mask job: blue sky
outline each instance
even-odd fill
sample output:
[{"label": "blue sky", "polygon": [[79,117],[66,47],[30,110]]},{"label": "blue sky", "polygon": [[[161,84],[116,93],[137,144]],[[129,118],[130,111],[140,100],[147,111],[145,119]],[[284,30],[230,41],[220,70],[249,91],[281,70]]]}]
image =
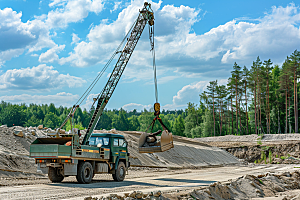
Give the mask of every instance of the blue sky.
[{"label": "blue sky", "polygon": [[[138,15],[138,10],[142,8],[144,0],[123,1],[89,0],[67,1],[69,0],[33,1],[14,0],[8,1],[0,0],[0,100],[16,103],[27,103],[48,104],[52,102],[57,106],[72,106],[88,87],[113,53]],[[217,79],[219,83],[225,84],[235,61],[240,65],[249,67],[258,55],[263,60],[271,59],[274,64],[281,64],[287,56],[300,47],[300,4],[292,1],[254,1],[209,1],[204,1],[151,1],[155,16],[155,37],[159,100],[162,108],[171,110],[185,108],[188,102],[199,103],[199,95],[206,87],[209,81]],[[109,109],[118,109],[122,107],[127,110],[149,108],[155,103],[152,63],[147,28],[143,34],[107,107]],[[112,69],[112,64],[81,107],[89,108],[92,100],[103,88]]]}]

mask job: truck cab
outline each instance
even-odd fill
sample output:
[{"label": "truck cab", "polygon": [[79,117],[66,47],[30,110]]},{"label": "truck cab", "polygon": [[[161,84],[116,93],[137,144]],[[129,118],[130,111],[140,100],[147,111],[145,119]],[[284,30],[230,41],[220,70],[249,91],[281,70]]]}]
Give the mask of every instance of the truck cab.
[{"label": "truck cab", "polygon": [[110,157],[109,162],[114,163],[120,162],[118,161],[124,162],[125,165],[129,167],[130,165],[128,158],[129,152],[128,154],[127,144],[128,144],[123,135],[116,134],[102,133],[93,133],[90,138],[88,144],[89,146],[105,148],[104,149],[110,152]]},{"label": "truck cab", "polygon": [[95,174],[110,173],[115,181],[124,181],[126,173],[130,165],[128,155],[127,142],[123,135],[104,133],[92,133],[86,145],[79,145],[79,136],[75,134],[73,135],[63,134],[55,138],[52,137],[48,138],[37,138],[30,146],[30,156],[33,157],[40,168],[48,167],[48,177],[53,182],[61,182],[66,176],[76,176],[78,183],[90,183]]}]

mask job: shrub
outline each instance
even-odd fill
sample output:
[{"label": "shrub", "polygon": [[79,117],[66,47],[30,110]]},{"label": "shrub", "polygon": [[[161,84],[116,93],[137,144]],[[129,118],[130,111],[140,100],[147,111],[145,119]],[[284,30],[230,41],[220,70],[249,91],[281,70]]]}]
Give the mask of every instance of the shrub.
[{"label": "shrub", "polygon": [[272,153],[270,149],[269,151],[269,162],[271,165],[272,161]]}]

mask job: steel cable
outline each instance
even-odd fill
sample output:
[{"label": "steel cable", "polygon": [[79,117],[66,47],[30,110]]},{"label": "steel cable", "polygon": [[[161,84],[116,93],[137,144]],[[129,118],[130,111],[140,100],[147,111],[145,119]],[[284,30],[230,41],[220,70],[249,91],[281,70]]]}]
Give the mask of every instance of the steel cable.
[{"label": "steel cable", "polygon": [[[87,97],[90,93],[91,91],[97,83],[104,73],[108,67],[109,66],[116,55],[117,53],[118,55],[119,51],[123,44],[126,39],[133,28],[137,22],[138,18],[133,24],[123,39],[120,44],[114,52],[113,54],[105,65],[87,89],[83,94],[77,101],[74,105],[78,105],[78,106],[82,104],[82,103]],[[71,117],[70,113],[65,119],[63,123],[61,124],[63,124]],[[97,97],[97,100],[102,92],[103,92],[104,88],[99,94]],[[93,106],[95,102],[95,100],[92,105]],[[71,109],[71,113],[72,111],[74,109]]]}]

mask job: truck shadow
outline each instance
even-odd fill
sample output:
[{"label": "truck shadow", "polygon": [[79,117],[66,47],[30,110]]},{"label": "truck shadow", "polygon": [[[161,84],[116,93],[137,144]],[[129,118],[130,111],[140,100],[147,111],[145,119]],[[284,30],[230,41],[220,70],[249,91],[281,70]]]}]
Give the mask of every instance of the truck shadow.
[{"label": "truck shadow", "polygon": [[[94,180],[89,184],[82,184],[75,182],[70,182],[54,183],[50,183],[49,186],[72,187],[73,188],[115,188],[129,186],[133,186],[140,187],[138,186],[157,187],[177,187],[181,185],[180,183],[186,183],[186,184],[196,183],[202,186],[207,186],[212,183],[217,182],[215,181],[194,180],[186,179],[179,179],[165,178],[161,178],[159,179],[155,179],[153,180],[161,181],[165,181],[165,184],[157,184],[144,182],[132,181],[128,180],[128,181],[117,182],[112,180]],[[178,182],[179,184],[174,186],[174,184],[169,184],[166,182]],[[189,186],[190,185],[182,185],[182,187],[189,187]],[[190,186],[191,187],[195,187],[195,185],[194,184]]]},{"label": "truck shadow", "polygon": [[82,184],[75,182],[70,182],[54,183],[50,183],[49,186],[71,187],[74,188],[114,188],[128,186],[147,186],[156,187],[168,187],[168,185],[159,185],[150,183],[146,183],[134,181],[126,181],[118,182],[111,180],[94,180],[89,184]]},{"label": "truck shadow", "polygon": [[165,178],[160,178],[158,179],[153,179],[155,180],[164,181],[173,182],[188,183],[196,183],[207,184],[207,185],[217,182],[215,181],[210,181],[198,180],[182,179]]}]

